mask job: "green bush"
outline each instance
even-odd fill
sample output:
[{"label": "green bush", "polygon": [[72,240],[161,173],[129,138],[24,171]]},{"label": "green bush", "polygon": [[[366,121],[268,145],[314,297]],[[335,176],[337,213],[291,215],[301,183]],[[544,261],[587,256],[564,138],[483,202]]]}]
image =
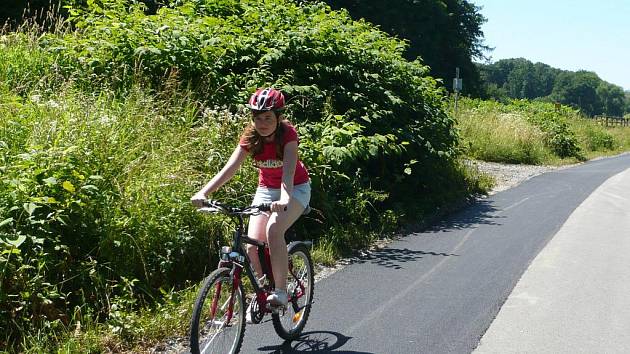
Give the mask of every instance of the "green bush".
[{"label": "green bush", "polygon": [[588,149],[592,151],[605,150],[605,149],[612,150],[614,147],[614,138],[609,134],[602,130],[590,129],[586,131],[587,144]]},{"label": "green bush", "polygon": [[[42,46],[58,57],[60,69],[90,91],[95,87],[111,87],[123,95],[138,77],[155,89],[164,88],[165,82],[192,88],[196,97],[213,106],[243,102],[254,88],[271,84],[280,88],[287,94],[291,107],[289,118],[302,127],[304,150],[315,150],[302,156],[314,172],[314,185],[339,185],[339,193],[329,197],[334,201],[350,197],[355,188],[343,182],[358,169],[362,172],[357,186],[380,191],[388,195],[390,200],[406,193],[402,186],[428,192],[436,190],[433,175],[440,173],[441,165],[435,161],[448,161],[456,155],[456,135],[452,120],[444,111],[444,97],[435,80],[427,76],[428,69],[418,61],[408,62],[402,58],[405,43],[390,38],[367,23],[352,21],[346,13],[332,11],[323,4],[309,3],[300,7],[291,1],[225,1],[221,2],[183,1],[180,6],[160,9],[155,16],[144,16],[142,5],[115,0],[94,1],[87,10],[75,10],[72,19],[79,31],[62,36],[46,36],[41,41]],[[334,175],[334,181],[318,175],[319,171]],[[322,134],[326,135],[326,150],[322,149]],[[329,209],[322,210],[326,216],[333,211],[333,203]],[[405,180],[405,184],[391,184]]]},{"label": "green bush", "polygon": [[491,161],[538,164],[545,163],[553,163],[559,159],[574,160],[582,160],[590,156],[595,152],[604,153],[624,150],[626,138],[623,129],[607,129],[586,118],[576,110],[566,106],[557,107],[552,103],[540,101],[514,100],[507,104],[489,101],[462,99],[459,117],[459,127],[462,137],[461,146],[465,154],[473,158]]},{"label": "green bush", "polygon": [[525,100],[513,100],[507,109],[525,112],[529,121],[540,128],[546,135],[545,142],[552,150],[555,154],[561,158],[572,157],[582,159],[579,144],[574,132],[571,128],[568,121],[569,115],[573,112],[567,107],[563,106],[561,111],[557,111],[555,106],[551,103],[536,101],[532,102]]},{"label": "green bush", "polygon": [[[4,341],[13,345],[24,335],[56,333],[84,317],[109,323],[115,335],[132,340],[138,334],[123,325],[125,312],[159,301],[164,290],[185,287],[215,267],[218,247],[229,237],[225,218],[199,216],[190,205],[189,197],[225,164],[248,117],[238,107],[255,87],[273,85],[286,92],[289,103],[288,118],[297,125],[301,139],[301,157],[310,169],[314,190],[312,204],[317,211],[298,225],[300,236],[315,240],[338,255],[366,245],[381,232],[392,232],[403,218],[418,220],[481,188],[457,163],[457,136],[452,119],[445,113],[445,95],[420,61],[408,62],[402,58],[403,42],[389,37],[365,22],[353,22],[345,12],[335,12],[321,4],[298,5],[289,1],[181,1],[177,7],[160,9],[156,15],[146,16],[140,3],[118,0],[88,1],[88,10],[72,10],[71,27],[55,33],[21,33],[6,35],[0,47],[0,151],[0,246],[1,285],[0,325],[7,329]],[[249,164],[215,197],[238,205],[248,203],[256,183],[256,171]]]},{"label": "green bush", "polygon": [[[0,214],[1,290],[0,321],[9,339],[19,338],[19,334],[63,328],[76,314],[103,319],[111,318],[115,298],[131,295],[139,302],[129,303],[128,310],[154,300],[160,289],[185,285],[186,280],[199,278],[216,263],[215,244],[220,242],[223,226],[200,217],[190,207],[188,199],[193,189],[191,176],[199,174],[195,169],[206,170],[208,156],[229,155],[229,147],[220,143],[227,137],[234,139],[243,122],[228,113],[210,112],[202,124],[197,116],[198,106],[186,104],[185,98],[180,98],[180,105],[159,104],[139,92],[129,95],[122,102],[105,95],[95,99],[68,91],[53,98],[33,95],[26,99],[1,95],[0,111],[6,119],[0,122],[0,170]],[[232,184],[235,188],[255,178],[251,168]],[[212,166],[215,174],[219,166]]]}]

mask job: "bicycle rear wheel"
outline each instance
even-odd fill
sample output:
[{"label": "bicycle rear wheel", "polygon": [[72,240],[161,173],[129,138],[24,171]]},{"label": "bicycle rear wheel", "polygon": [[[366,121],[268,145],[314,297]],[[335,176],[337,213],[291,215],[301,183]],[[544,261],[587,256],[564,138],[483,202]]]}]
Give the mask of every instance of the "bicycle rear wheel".
[{"label": "bicycle rear wheel", "polygon": [[245,328],[245,308],[242,284],[235,288],[229,268],[219,268],[210,274],[206,279],[196,300],[193,311],[190,329],[191,354],[206,353],[238,353],[242,344]]},{"label": "bicycle rear wheel", "polygon": [[293,340],[298,338],[305,326],[309,316],[314,292],[314,269],[308,248],[304,244],[298,243],[289,246],[288,254],[289,262],[289,271],[287,281],[287,293],[290,299],[286,309],[272,315],[272,320],[274,328],[279,336],[286,340]]}]

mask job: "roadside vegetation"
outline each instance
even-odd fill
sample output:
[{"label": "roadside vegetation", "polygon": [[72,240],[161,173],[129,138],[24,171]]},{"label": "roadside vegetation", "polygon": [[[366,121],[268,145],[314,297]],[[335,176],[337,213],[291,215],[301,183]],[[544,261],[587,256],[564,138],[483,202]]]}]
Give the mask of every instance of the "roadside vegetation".
[{"label": "roadside vegetation", "polygon": [[595,116],[602,115],[612,117],[621,117],[630,111],[630,97],[628,92],[624,92],[623,88],[602,80],[595,72],[581,71],[574,72],[555,68],[543,63],[533,63],[523,58],[503,59],[491,64],[477,64],[483,83],[482,89],[478,95],[482,97],[507,102],[514,99],[542,100],[548,102],[556,102],[578,109],[587,116]]},{"label": "roadside vegetation", "polygon": [[473,159],[496,162],[520,164],[553,165],[576,163],[600,156],[609,156],[630,150],[630,127],[604,127],[573,108],[540,101],[514,100],[505,103],[489,100],[470,99],[466,98],[460,101],[457,116],[457,126],[460,132],[460,145],[465,155]]},{"label": "roadside vegetation", "polygon": [[[255,88],[272,85],[286,92],[289,103],[288,117],[300,129],[302,158],[309,167],[315,193],[311,204],[317,211],[297,225],[300,237],[316,240],[315,259],[326,264],[396,230],[401,224],[411,221],[418,223],[485,188],[485,179],[467,171],[460,162],[454,120],[446,113],[447,96],[420,61],[407,61],[401,55],[406,45],[364,22],[357,22],[320,4],[299,5],[288,1],[181,1],[178,6],[160,9],[156,15],[146,15],[142,4],[118,0],[90,1],[85,9],[71,9],[69,21],[49,33],[27,26],[0,36],[0,240],[0,346],[14,352],[68,351],[75,352],[137,350],[168,334],[182,333],[186,329],[191,289],[217,262],[218,248],[229,237],[225,218],[200,216],[189,203],[190,196],[223,166],[249,117],[241,105]],[[215,198],[238,204],[248,203],[256,184],[256,170],[248,165]]]},{"label": "roadside vegetation", "polygon": [[[457,116],[449,112],[448,96],[420,60],[408,61],[402,56],[406,45],[363,21],[353,21],[346,12],[332,11],[323,4],[309,3],[301,6],[289,1],[179,1],[177,6],[161,8],[155,15],[146,15],[142,4],[120,0],[101,0],[69,11],[70,19],[45,32],[33,25],[0,34],[0,328],[0,352],[113,352],[146,350],[167,337],[185,334],[197,282],[217,264],[218,248],[229,238],[227,220],[218,216],[199,216],[188,202],[191,195],[224,165],[249,117],[240,105],[255,88],[272,85],[286,92],[289,102],[288,117],[300,130],[302,156],[313,178],[315,212],[297,224],[299,237],[315,240],[315,261],[327,264],[396,231],[402,225],[425,223],[489,188],[491,179],[467,168],[463,160],[470,158],[516,163],[565,163],[630,149],[629,128],[606,129],[593,125],[570,108],[517,100],[509,104],[465,99]],[[215,198],[237,204],[248,203],[256,185],[256,170],[247,165]]]}]

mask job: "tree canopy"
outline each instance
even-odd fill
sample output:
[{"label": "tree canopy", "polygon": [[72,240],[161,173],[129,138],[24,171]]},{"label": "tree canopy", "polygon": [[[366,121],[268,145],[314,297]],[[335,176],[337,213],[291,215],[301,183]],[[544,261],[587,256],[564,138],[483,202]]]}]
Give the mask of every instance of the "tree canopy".
[{"label": "tree canopy", "polygon": [[483,34],[481,27],[486,20],[480,13],[480,8],[469,1],[461,0],[393,0],[389,1],[325,0],[334,9],[346,8],[354,19],[362,18],[379,26],[384,31],[409,41],[409,47],[404,54],[409,59],[414,59],[419,56],[431,69],[432,76],[442,79],[447,88],[452,89],[452,80],[455,76],[456,67],[460,67],[460,75],[464,80],[463,92],[476,96],[482,91],[478,71],[472,60],[483,58],[487,47],[483,45]]},{"label": "tree canopy", "polygon": [[535,63],[523,58],[500,60],[492,64],[478,64],[484,86],[484,97],[502,100],[507,98],[526,99],[540,99],[557,102],[578,108],[585,114],[590,116],[597,115],[622,116],[624,112],[628,112],[628,97],[620,87],[607,82],[598,77],[596,73],[587,71],[579,71],[575,72],[558,69],[542,63]]}]

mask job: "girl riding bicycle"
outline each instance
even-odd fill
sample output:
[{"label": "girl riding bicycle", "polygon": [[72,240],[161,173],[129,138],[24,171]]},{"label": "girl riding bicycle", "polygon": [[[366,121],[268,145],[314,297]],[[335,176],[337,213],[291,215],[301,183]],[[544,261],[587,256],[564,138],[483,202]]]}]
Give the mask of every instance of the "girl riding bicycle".
[{"label": "girl riding bicycle", "polygon": [[[279,91],[272,88],[265,88],[256,90],[246,105],[252,112],[252,121],[244,130],[237,146],[225,166],[198,192],[190,199],[194,206],[202,207],[209,194],[214,192],[231,179],[248,155],[252,155],[255,164],[259,170],[258,186],[252,204],[271,203],[271,212],[249,217],[248,237],[268,243],[276,289],[267,299],[273,306],[286,306],[288,301],[286,290],[286,282],[288,270],[287,246],[284,237],[285,231],[296,221],[308,206],[310,200],[311,190],[308,171],[298,157],[298,137],[295,128],[286,120],[281,112],[285,105],[284,95]],[[261,264],[255,249],[251,244],[246,251],[258,276],[263,274]]]}]

